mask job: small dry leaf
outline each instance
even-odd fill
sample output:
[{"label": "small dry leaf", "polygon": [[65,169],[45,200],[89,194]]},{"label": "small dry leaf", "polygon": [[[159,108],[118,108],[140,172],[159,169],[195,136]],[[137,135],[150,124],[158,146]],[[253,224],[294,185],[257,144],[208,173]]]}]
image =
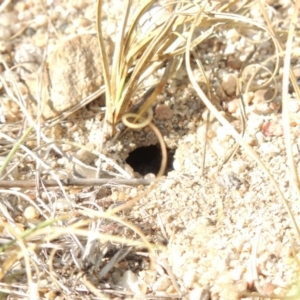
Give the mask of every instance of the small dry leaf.
[{"label": "small dry leaf", "polygon": [[[57,116],[79,103],[82,100],[97,90],[103,83],[101,59],[98,43],[98,39],[96,35],[88,34],[82,34],[74,37],[63,42],[49,55],[46,61],[46,67],[42,77],[42,91],[41,95],[43,108],[43,116],[46,120]],[[36,74],[32,74],[31,78],[28,82],[32,95],[36,96],[37,86]],[[106,38],[107,50],[110,56],[113,51],[113,44],[110,38]]]}]

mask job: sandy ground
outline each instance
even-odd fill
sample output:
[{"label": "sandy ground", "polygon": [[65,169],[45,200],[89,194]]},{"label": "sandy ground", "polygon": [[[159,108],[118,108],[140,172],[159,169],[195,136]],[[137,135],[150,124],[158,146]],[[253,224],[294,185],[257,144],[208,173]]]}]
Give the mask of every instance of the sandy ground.
[{"label": "sandy ground", "polygon": [[[46,258],[40,250],[35,252],[37,267],[41,274],[35,277],[41,299],[182,299],[250,299],[262,297],[300,295],[298,281],[299,240],[289,215],[275,187],[263,169],[241,147],[228,162],[224,163],[225,158],[235,146],[235,140],[211,115],[208,123],[208,112],[189,82],[184,63],[181,68],[168,82],[153,108],[155,123],[162,133],[167,146],[174,157],[167,174],[150,185],[134,187],[123,185],[66,189],[63,193],[60,188],[46,189],[37,195],[32,188],[19,190],[31,198],[33,203],[2,193],[4,201],[1,220],[5,222],[12,218],[22,230],[32,227],[40,220],[62,215],[71,210],[71,217],[63,226],[70,225],[76,221],[76,211],[85,208],[104,211],[113,205],[135,202],[131,208],[118,213],[119,217],[140,228],[148,240],[158,246],[154,251],[154,269],[150,269],[151,255],[142,247],[128,247],[116,242],[94,244],[88,239],[75,245],[66,243],[53,261],[56,279],[49,277]],[[100,64],[95,33],[95,4],[91,1],[51,1],[45,5],[38,1],[29,0],[12,3],[0,2],[0,58],[12,69],[10,74],[1,63],[0,101],[1,117],[1,158],[5,157],[14,140],[20,137],[24,123],[24,110],[13,101],[5,86],[15,91],[14,81],[24,97],[23,105],[33,118],[39,107],[38,99],[34,96],[40,82],[43,88],[41,97],[50,96],[52,106],[43,116],[49,119],[61,114],[67,104],[70,108],[96,90],[104,81],[98,68],[89,68]],[[215,31],[215,36],[197,47],[212,88],[212,101],[237,131],[242,132],[240,98],[236,84],[240,81],[247,122],[244,138],[257,154],[273,176],[298,222],[300,213],[299,197],[293,184],[287,161],[283,126],[290,126],[292,150],[297,168],[299,172],[299,100],[290,85],[288,104],[291,118],[289,124],[282,123],[281,106],[282,71],[283,63],[281,59],[273,81],[267,82],[276,67],[275,59],[268,60],[275,52],[271,39],[261,33],[238,26]],[[61,178],[68,178],[78,175],[89,178],[95,175],[102,128],[104,98],[100,97],[57,124],[42,128],[42,140],[56,146],[60,151],[44,146],[41,153],[34,148],[39,145],[33,133],[26,141],[25,146],[38,154],[46,166],[42,165],[40,175],[44,179],[54,179],[50,169]],[[105,176],[142,177],[126,163],[129,153],[140,147],[158,144],[156,137],[149,128],[137,131],[128,130],[117,140],[105,143],[103,152],[106,156],[101,165]],[[270,6],[270,14],[284,43],[294,4],[281,1],[267,1]],[[124,9],[121,5],[109,2],[104,4],[103,22],[106,33],[114,41],[117,30],[117,23]],[[33,160],[24,158],[21,153],[11,161],[11,166],[19,165],[6,179],[15,180],[35,179],[35,165]],[[117,222],[103,221],[88,230],[139,240],[131,230]],[[11,299],[26,298],[27,288],[26,279],[17,277],[12,286],[6,278],[0,290],[11,289]],[[300,40],[298,34],[294,40],[291,64],[297,79],[300,78]],[[83,283],[74,283],[74,275],[89,279],[103,296],[92,295]],[[254,79],[251,86],[247,87],[255,65],[266,61],[265,68]],[[263,22],[257,5],[253,5],[247,17]],[[49,79],[43,79],[45,60],[53,86],[49,90]],[[240,70],[250,54],[249,67],[241,76]],[[155,161],[142,161],[148,174]],[[194,64],[194,74],[201,85],[204,80]],[[119,260],[113,265],[111,259],[116,253]],[[77,74],[79,64],[88,66],[86,70],[82,69]],[[12,237],[1,228],[3,238]],[[112,41],[108,41],[108,52],[113,50]],[[78,160],[73,162],[62,152],[74,157]],[[117,164],[123,170],[115,170],[113,163]],[[109,273],[102,271],[110,263]],[[10,255],[3,253],[2,261]],[[145,178],[154,178],[150,173]],[[158,73],[148,80],[154,80]],[[64,42],[71,37],[72,42]]]}]

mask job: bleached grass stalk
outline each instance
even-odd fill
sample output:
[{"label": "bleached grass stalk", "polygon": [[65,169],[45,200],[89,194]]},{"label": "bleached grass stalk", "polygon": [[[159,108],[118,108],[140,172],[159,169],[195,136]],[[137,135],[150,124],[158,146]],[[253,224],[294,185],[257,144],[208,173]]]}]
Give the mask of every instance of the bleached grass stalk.
[{"label": "bleached grass stalk", "polygon": [[111,88],[110,82],[111,78],[110,71],[107,54],[105,50],[104,40],[103,35],[101,23],[102,11],[102,0],[98,0],[97,3],[97,30],[99,43],[99,47],[101,56],[102,68],[105,85],[106,107],[106,114],[107,122],[110,122],[109,126],[111,126],[107,129],[109,134],[112,133],[112,121],[111,117],[113,112],[113,104],[111,100],[112,93]]}]

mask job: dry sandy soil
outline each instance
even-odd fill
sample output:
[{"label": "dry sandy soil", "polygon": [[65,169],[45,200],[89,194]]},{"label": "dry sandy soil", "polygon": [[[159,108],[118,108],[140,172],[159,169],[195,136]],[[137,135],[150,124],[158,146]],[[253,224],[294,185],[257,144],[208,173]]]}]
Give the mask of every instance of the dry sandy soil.
[{"label": "dry sandy soil", "polygon": [[[95,26],[96,6],[95,1],[0,1],[0,127],[1,162],[5,158],[16,142],[35,119],[42,105],[45,122],[37,122],[11,160],[2,178],[11,181],[37,179],[38,187],[1,188],[1,244],[5,244],[23,232],[38,225],[44,228],[7,249],[1,248],[0,259],[2,263],[0,290],[1,299],[181,299],[199,300],[271,298],[300,299],[299,282],[299,238],[281,197],[266,173],[243,148],[239,148],[234,156],[224,164],[224,159],[237,143],[228,132],[207,110],[190,83],[184,64],[168,82],[153,108],[155,123],[162,133],[169,152],[170,159],[166,176],[157,180],[152,180],[161,160],[156,135],[148,128],[138,131],[128,130],[119,137],[100,146],[105,96],[98,97],[55,124],[50,122],[96,91],[103,83]],[[237,91],[237,82],[241,83],[246,120],[245,140],[257,154],[273,176],[298,223],[300,212],[299,196],[293,183],[287,160],[284,127],[289,125],[291,133],[290,141],[297,170],[300,166],[299,152],[300,104],[293,87],[289,86],[288,108],[291,118],[288,123],[282,121],[282,87],[283,59],[280,57],[274,80],[268,81],[276,67],[272,40],[261,32],[243,28],[238,25],[216,31],[213,37],[196,47],[212,87],[212,101],[236,130],[242,132],[240,95]],[[120,178],[128,181],[123,184],[107,184],[103,186],[71,187],[45,187],[43,180],[94,178],[101,151],[101,178]],[[107,51],[112,53],[124,5],[118,1],[107,1],[103,9],[103,25],[107,40]],[[269,14],[285,44],[294,4],[289,1],[269,1]],[[291,66],[298,81],[300,77],[300,39],[298,26],[294,40]],[[258,22],[264,22],[257,4],[253,3],[247,16]],[[265,67],[254,79],[250,87],[246,89],[255,65],[264,63]],[[116,213],[116,217],[100,214],[127,203],[127,207]],[[151,252],[139,236],[141,232],[153,246]],[[200,85],[204,81],[195,64],[194,74]],[[60,218],[56,223],[41,226],[41,221]],[[134,187],[132,178],[148,179]],[[128,159],[135,149],[141,150],[131,159],[136,166]],[[150,85],[160,74],[155,74],[148,79]],[[136,9],[139,3],[133,2],[132,11]],[[246,69],[243,64],[245,60],[250,67]],[[241,76],[241,67],[246,70]]]}]

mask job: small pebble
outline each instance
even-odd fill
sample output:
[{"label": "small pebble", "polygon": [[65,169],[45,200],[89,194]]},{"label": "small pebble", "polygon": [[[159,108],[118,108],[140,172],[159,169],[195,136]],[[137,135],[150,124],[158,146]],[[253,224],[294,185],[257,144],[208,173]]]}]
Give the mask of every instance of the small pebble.
[{"label": "small pebble", "polygon": [[240,37],[240,34],[233,28],[234,29],[229,29],[226,33],[226,38],[228,41],[228,39],[234,42],[238,41]]},{"label": "small pebble", "polygon": [[166,291],[172,283],[171,282],[169,278],[166,274],[163,274],[162,276],[158,278],[158,279],[153,285],[153,290],[156,291]]},{"label": "small pebble", "polygon": [[190,291],[188,298],[190,300],[207,300],[211,299],[210,294],[207,290],[204,290],[204,289],[200,287],[197,287]]},{"label": "small pebble", "polygon": [[272,90],[270,89],[263,89],[261,90],[257,90],[254,94],[254,98],[253,96],[252,102],[255,104],[267,101],[271,99],[272,95]]},{"label": "small pebble", "polygon": [[144,178],[145,179],[152,180],[150,179],[155,179],[156,178],[155,174],[151,173],[149,173],[145,175]]},{"label": "small pebble", "polygon": [[11,33],[10,29],[5,26],[4,27],[1,23],[0,25],[0,40],[6,41],[9,40],[10,36],[11,38],[12,33]]},{"label": "small pebble", "polygon": [[269,142],[265,142],[260,145],[259,150],[262,154],[269,155],[276,155],[280,153],[280,151],[278,147],[273,144]]},{"label": "small pebble", "polygon": [[231,136],[228,132],[228,130],[224,127],[222,126],[217,129],[217,139],[221,142],[225,142],[230,141],[228,140],[232,137]]},{"label": "small pebble", "polygon": [[293,68],[293,70],[294,74],[297,79],[300,78],[300,66],[297,66]]},{"label": "small pebble", "polygon": [[294,99],[290,99],[288,102],[288,104],[289,112],[293,113],[297,113],[300,109],[300,104],[298,100]]},{"label": "small pebble", "polygon": [[244,272],[242,268],[239,268],[231,270],[231,277],[234,281],[238,281],[239,280],[242,278],[242,275]]},{"label": "small pebble", "polygon": [[162,104],[160,104],[156,106],[155,111],[155,118],[157,118],[159,120],[167,120],[172,118],[174,114],[174,112],[169,106]]},{"label": "small pebble", "polygon": [[262,133],[266,136],[282,136],[283,134],[283,129],[281,124],[276,123],[272,121],[268,121],[264,123],[261,130],[262,130]]},{"label": "small pebble", "polygon": [[85,28],[92,25],[92,22],[89,20],[85,18],[78,18],[80,19],[75,19],[74,22],[74,27],[83,28]]},{"label": "small pebble", "polygon": [[53,290],[52,290],[48,291],[48,292],[44,294],[44,297],[48,300],[52,300],[57,299],[58,292]]},{"label": "small pebble", "polygon": [[231,113],[236,113],[239,107],[239,101],[238,99],[234,99],[230,101],[227,104],[227,111]]},{"label": "small pebble", "polygon": [[26,219],[35,219],[39,217],[40,215],[39,213],[34,206],[28,206],[24,211],[24,213],[23,214]]},{"label": "small pebble", "polygon": [[244,172],[247,166],[247,165],[244,161],[240,160],[236,160],[231,162],[232,170],[235,174],[240,174]]},{"label": "small pebble", "polygon": [[273,294],[276,287],[271,283],[269,282],[265,282],[262,288],[262,291],[263,289],[265,295],[267,296],[271,296]]},{"label": "small pebble", "polygon": [[236,78],[235,76],[231,74],[228,74],[223,77],[222,86],[222,87],[227,95],[231,96],[235,95],[236,91]]},{"label": "small pebble", "polygon": [[202,119],[205,121],[207,121],[209,117],[209,123],[210,122],[212,122],[215,118],[213,114],[211,113],[209,113],[211,112],[207,109],[206,108],[202,114]]},{"label": "small pebble", "polygon": [[127,270],[120,279],[118,283],[118,285],[122,286],[123,288],[127,288],[131,290],[132,292],[136,293],[140,293],[140,291],[138,285],[138,279],[137,275],[132,272],[131,270]]},{"label": "small pebble", "polygon": [[17,13],[14,12],[14,11],[10,11],[12,12],[1,13],[1,25],[6,26],[4,27],[8,27],[18,22]]},{"label": "small pebble", "polygon": [[183,279],[184,284],[186,288],[191,288],[193,286],[194,282],[198,281],[197,280],[196,271],[191,269],[189,270],[184,274]]},{"label": "small pebble", "polygon": [[270,103],[264,102],[260,103],[257,103],[257,104],[253,106],[252,111],[258,115],[265,116],[270,115],[273,111],[272,105],[271,107],[269,104]]},{"label": "small pebble", "polygon": [[48,17],[45,15],[37,15],[34,20],[35,24],[39,27],[46,27],[48,23]]},{"label": "small pebble", "polygon": [[245,280],[241,280],[237,281],[234,285],[234,286],[237,290],[237,291],[241,292],[245,292],[247,289],[247,281]]},{"label": "small pebble", "polygon": [[47,44],[48,40],[46,35],[45,37],[45,34],[41,33],[36,33],[38,34],[34,34],[33,39],[33,41],[35,45],[36,46],[40,48],[44,48]]},{"label": "small pebble", "polygon": [[235,54],[236,50],[236,48],[235,44],[229,43],[228,42],[224,51],[224,55],[231,55]]},{"label": "small pebble", "polygon": [[234,69],[235,70],[240,70],[241,66],[242,66],[242,62],[237,58],[233,57],[229,57],[231,58],[228,58],[227,62],[227,66],[230,68]]}]

